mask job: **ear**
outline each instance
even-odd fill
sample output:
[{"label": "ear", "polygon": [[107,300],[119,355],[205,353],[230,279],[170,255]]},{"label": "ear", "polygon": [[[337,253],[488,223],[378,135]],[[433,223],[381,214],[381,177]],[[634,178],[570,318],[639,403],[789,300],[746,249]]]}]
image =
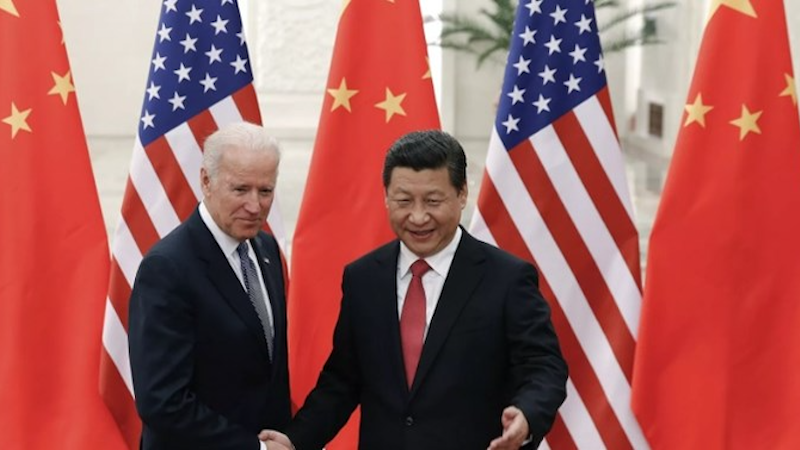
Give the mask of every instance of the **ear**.
[{"label": "ear", "polygon": [[204,196],[208,196],[210,189],[210,184],[211,182],[210,177],[205,167],[201,167],[200,176],[201,188]]},{"label": "ear", "polygon": [[461,189],[458,194],[458,199],[462,210],[466,207],[468,196],[468,188],[466,182],[463,187]]}]

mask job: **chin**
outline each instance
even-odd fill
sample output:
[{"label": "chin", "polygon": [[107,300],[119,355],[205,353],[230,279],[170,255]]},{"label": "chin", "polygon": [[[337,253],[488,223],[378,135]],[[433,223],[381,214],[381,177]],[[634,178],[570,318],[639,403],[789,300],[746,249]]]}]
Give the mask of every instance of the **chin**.
[{"label": "chin", "polygon": [[240,230],[240,231],[236,233],[235,237],[241,241],[242,240],[252,239],[253,238],[258,234],[259,228],[256,228],[252,230]]},{"label": "chin", "polygon": [[432,250],[431,248],[409,247],[410,250],[417,256],[421,258],[424,258],[431,255],[432,254]]}]

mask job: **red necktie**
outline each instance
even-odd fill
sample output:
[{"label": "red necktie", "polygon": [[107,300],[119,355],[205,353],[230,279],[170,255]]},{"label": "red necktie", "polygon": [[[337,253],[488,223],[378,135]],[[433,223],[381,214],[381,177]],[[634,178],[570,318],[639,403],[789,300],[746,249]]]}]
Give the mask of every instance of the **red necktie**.
[{"label": "red necktie", "polygon": [[431,268],[424,260],[420,259],[411,265],[412,278],[407,292],[401,314],[400,325],[403,355],[408,386],[411,388],[419,361],[421,353],[426,322],[426,298],[422,283],[422,276]]}]

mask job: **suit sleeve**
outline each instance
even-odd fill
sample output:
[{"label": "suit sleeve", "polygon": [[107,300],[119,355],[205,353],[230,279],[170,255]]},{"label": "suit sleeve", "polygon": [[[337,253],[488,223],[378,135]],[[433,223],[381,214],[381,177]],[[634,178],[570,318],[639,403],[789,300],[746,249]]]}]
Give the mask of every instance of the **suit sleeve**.
[{"label": "suit sleeve", "polygon": [[297,450],[319,450],[332,439],[345,424],[358,404],[360,396],[361,383],[352,329],[351,303],[349,296],[348,270],[346,269],[342,284],[343,296],[339,316],[334,330],[333,347],[314,388],[293,420],[286,433]]},{"label": "suit sleeve", "polygon": [[129,346],[136,404],[140,416],[145,424],[154,431],[165,436],[175,437],[182,447],[225,449],[259,449],[257,436],[232,423],[202,403],[193,391],[191,384],[194,368],[195,334],[192,301],[187,286],[188,282],[172,259],[161,255],[150,255],[143,260],[136,277],[130,303],[129,336]]},{"label": "suit sleeve", "polygon": [[550,308],[538,289],[538,278],[535,268],[526,263],[520,270],[509,291],[505,308],[507,341],[509,345],[510,380],[514,389],[513,404],[522,410],[528,422],[532,438],[532,448],[536,447],[550,429],[554,421],[556,412],[566,397],[567,366],[561,354],[557,338],[550,319]]}]

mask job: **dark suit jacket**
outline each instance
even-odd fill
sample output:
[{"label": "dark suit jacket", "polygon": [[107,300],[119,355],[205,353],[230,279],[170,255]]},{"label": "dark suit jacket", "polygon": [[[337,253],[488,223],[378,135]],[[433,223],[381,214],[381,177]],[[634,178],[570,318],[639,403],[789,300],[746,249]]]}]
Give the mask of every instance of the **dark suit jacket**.
[{"label": "dark suit jacket", "polygon": [[481,242],[464,231],[430,325],[413,385],[409,392],[405,379],[398,319],[396,281],[399,242],[395,241],[368,254],[346,267],[342,284],[343,296],[340,314],[334,333],[333,349],[314,389],[286,432],[298,450],[318,449],[331,440],[359,403],[361,407],[360,450],[485,449],[491,440],[502,435],[501,416],[504,407],[514,405],[523,410],[537,445],[551,427],[556,411],[566,397],[567,369],[551,324],[549,307],[539,292],[537,273],[533,266],[501,250]]},{"label": "dark suit jacket", "polygon": [[263,233],[251,240],[268,290],[275,324],[274,357],[270,363],[261,324],[249,298],[212,235],[196,210],[191,217],[154,246],[143,260],[137,274],[130,301],[129,346],[137,410],[143,422],[141,448],[147,450],[213,449],[258,450],[257,433],[266,428],[284,429],[291,417],[288,376],[286,332],[286,309],[280,252],[274,238]]}]

